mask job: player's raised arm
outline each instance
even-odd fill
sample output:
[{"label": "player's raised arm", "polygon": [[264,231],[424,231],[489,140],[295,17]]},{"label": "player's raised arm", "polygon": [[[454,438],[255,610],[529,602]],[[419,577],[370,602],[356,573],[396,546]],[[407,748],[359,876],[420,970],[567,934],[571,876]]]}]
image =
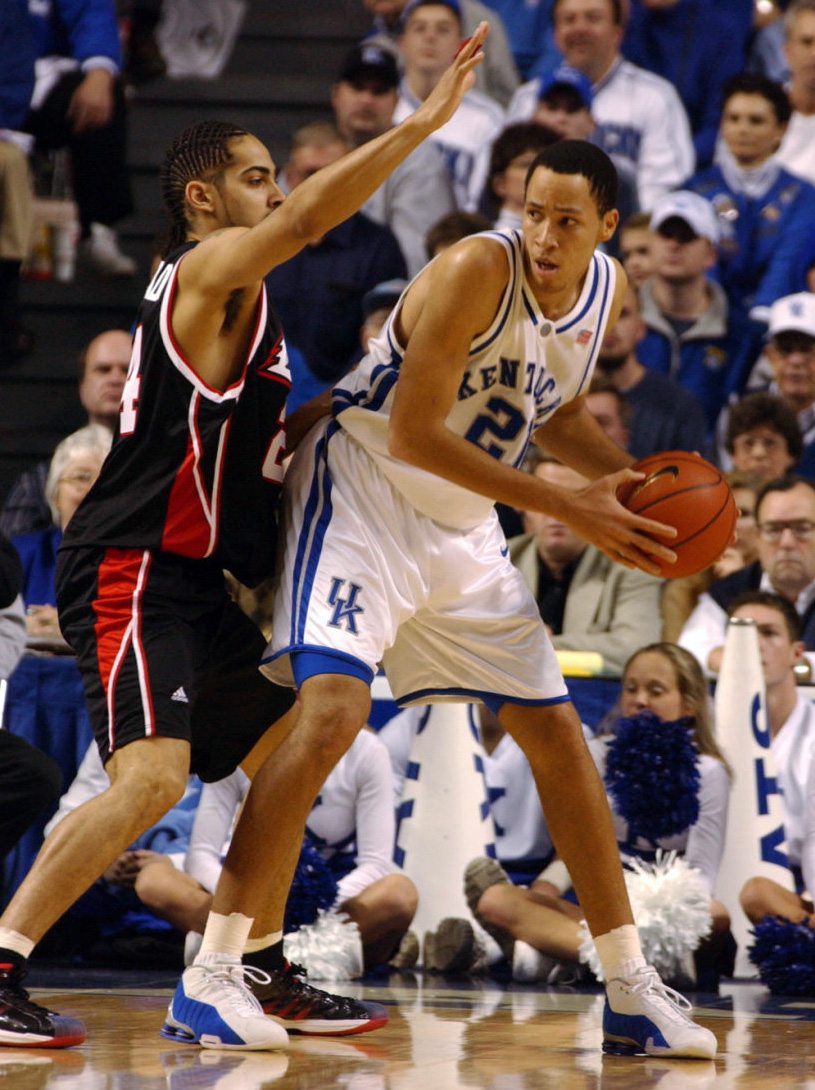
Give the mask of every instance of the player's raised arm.
[{"label": "player's raised arm", "polygon": [[187,273],[194,272],[199,290],[222,294],[245,287],[260,280],[274,267],[282,263],[356,212],[391,173],[421,142],[450,118],[475,80],[474,70],[483,59],[482,46],[489,32],[489,24],[482,22],[428,97],[414,113],[398,125],[349,153],[304,181],[268,216],[250,230],[225,232],[209,241],[191,261]]}]

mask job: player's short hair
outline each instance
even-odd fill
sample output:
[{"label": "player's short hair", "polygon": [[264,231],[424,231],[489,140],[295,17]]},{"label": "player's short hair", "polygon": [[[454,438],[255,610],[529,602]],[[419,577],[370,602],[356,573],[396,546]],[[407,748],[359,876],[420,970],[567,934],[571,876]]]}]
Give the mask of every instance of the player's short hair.
[{"label": "player's short hair", "polygon": [[183,244],[186,240],[189,224],[186,209],[185,192],[187,184],[194,179],[211,180],[233,160],[228,144],[231,140],[249,135],[248,130],[235,124],[217,121],[203,121],[189,126],[178,135],[167,151],[160,169],[160,186],[162,199],[170,219],[170,225],[165,256]]},{"label": "player's short hair", "polygon": [[660,641],[641,647],[629,657],[623,670],[623,680],[633,662],[640,656],[647,653],[659,654],[668,661],[674,672],[677,687],[684,704],[689,708],[694,724],[694,738],[699,752],[718,759],[731,775],[731,769],[724,754],[716,742],[714,734],[709,687],[701,667],[695,656],[675,643]]},{"label": "player's short hair", "polygon": [[786,442],[789,454],[797,462],[803,453],[803,439],[795,412],[782,398],[765,392],[757,392],[744,397],[735,404],[730,411],[727,428],[725,445],[728,452],[732,454],[735,440],[744,433],[759,427],[767,427],[781,436]]},{"label": "player's short hair", "polygon": [[[624,10],[622,0],[608,0],[609,6],[611,10],[613,23],[618,26],[624,25],[626,13]],[[551,16],[553,24],[555,20],[557,8],[561,0],[554,0]]]},{"label": "player's short hair", "polygon": [[728,617],[732,617],[737,609],[746,605],[761,605],[776,610],[783,618],[791,642],[799,640],[801,631],[801,620],[794,606],[789,600],[769,591],[757,590],[750,590],[740,594],[730,602],[727,608]]},{"label": "player's short hair", "polygon": [[733,76],[726,80],[722,89],[722,112],[725,108],[730,98],[737,94],[757,95],[763,97],[772,107],[778,123],[784,125],[789,122],[792,112],[792,108],[789,97],[781,84],[759,73],[744,72]]},{"label": "player's short hair", "polygon": [[592,196],[601,216],[615,208],[617,203],[618,183],[617,171],[608,155],[595,145],[583,140],[561,140],[540,152],[530,166],[525,183],[527,189],[534,172],[540,167],[544,167],[558,174],[579,174],[586,178]]}]

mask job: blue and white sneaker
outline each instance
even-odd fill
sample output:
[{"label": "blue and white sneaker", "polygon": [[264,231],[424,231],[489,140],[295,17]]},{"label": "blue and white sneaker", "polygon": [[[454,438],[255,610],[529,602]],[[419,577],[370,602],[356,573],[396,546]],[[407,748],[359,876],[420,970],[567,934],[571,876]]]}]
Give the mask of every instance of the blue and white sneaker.
[{"label": "blue and white sneaker", "polygon": [[603,1052],[618,1055],[644,1055],[712,1059],[716,1052],[716,1039],[712,1032],[694,1023],[687,1015],[692,1005],[682,995],[664,984],[653,966],[644,966],[629,977],[613,979],[607,982],[603,1022]]},{"label": "blue and white sneaker", "polygon": [[267,974],[255,968],[243,966],[239,960],[220,960],[207,965],[193,965],[184,970],[169,1007],[161,1035],[169,1040],[199,1044],[205,1048],[244,1050],[273,1050],[289,1047],[288,1035],[283,1027],[265,1015],[258,1001],[247,986],[246,978],[260,982],[260,978],[268,979]]}]

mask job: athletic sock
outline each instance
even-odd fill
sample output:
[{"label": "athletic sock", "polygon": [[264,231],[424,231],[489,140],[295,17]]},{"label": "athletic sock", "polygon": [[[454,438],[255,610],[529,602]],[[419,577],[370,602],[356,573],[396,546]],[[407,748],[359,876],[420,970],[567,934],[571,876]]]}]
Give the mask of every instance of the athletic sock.
[{"label": "athletic sock", "polygon": [[242,960],[245,965],[250,965],[267,973],[279,971],[285,967],[285,959],[283,951],[283,942],[282,937],[270,945],[258,950],[244,950]]},{"label": "athletic sock", "polygon": [[0,927],[0,955],[4,961],[10,960],[4,955],[12,956],[22,964],[27,960],[34,948],[35,942],[20,933],[8,928]]},{"label": "athletic sock", "polygon": [[239,961],[253,923],[253,919],[237,912],[230,913],[229,916],[210,911],[200,949],[193,964],[207,964],[206,959],[212,956],[225,955]]},{"label": "athletic sock", "polygon": [[647,964],[643,955],[636,925],[629,924],[613,929],[609,932],[594,939],[595,946],[606,981],[617,978],[626,978],[631,976]]}]

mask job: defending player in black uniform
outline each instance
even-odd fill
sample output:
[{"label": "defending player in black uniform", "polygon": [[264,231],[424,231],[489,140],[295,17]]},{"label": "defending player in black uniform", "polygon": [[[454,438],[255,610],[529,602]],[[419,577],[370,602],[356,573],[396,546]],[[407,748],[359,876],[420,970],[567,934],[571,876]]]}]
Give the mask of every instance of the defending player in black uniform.
[{"label": "defending player in black uniform", "polygon": [[[190,768],[209,780],[229,773],[292,703],[290,695],[273,687],[256,671],[264,640],[225,593],[223,567],[250,584],[269,573],[275,553],[275,512],[284,452],[283,411],[289,376],[284,342],[264,290],[264,275],[352,214],[418,144],[450,117],[473,80],[488,25],[482,24],[429,98],[408,120],[304,182],[285,202],[267,149],[246,130],[216,122],[191,126],[169,148],[161,183],[173,230],[169,252],[147,289],[139,314],[113,450],[66,534],[58,570],[59,622],[78,655],[100,750],[112,783],[109,790],[79,808],[52,833],[0,921],[0,1045],[63,1047],[84,1041],[83,1023],[33,1004],[22,986],[26,959],[43,934],[125,848],[181,798]],[[179,982],[163,1033],[209,1047],[260,1049],[286,1047],[288,1027],[303,1032],[357,1033],[383,1023],[384,1012],[313,989],[282,962],[282,919],[245,916],[243,897],[268,883],[262,789],[252,789],[235,832],[198,957]]]}]

